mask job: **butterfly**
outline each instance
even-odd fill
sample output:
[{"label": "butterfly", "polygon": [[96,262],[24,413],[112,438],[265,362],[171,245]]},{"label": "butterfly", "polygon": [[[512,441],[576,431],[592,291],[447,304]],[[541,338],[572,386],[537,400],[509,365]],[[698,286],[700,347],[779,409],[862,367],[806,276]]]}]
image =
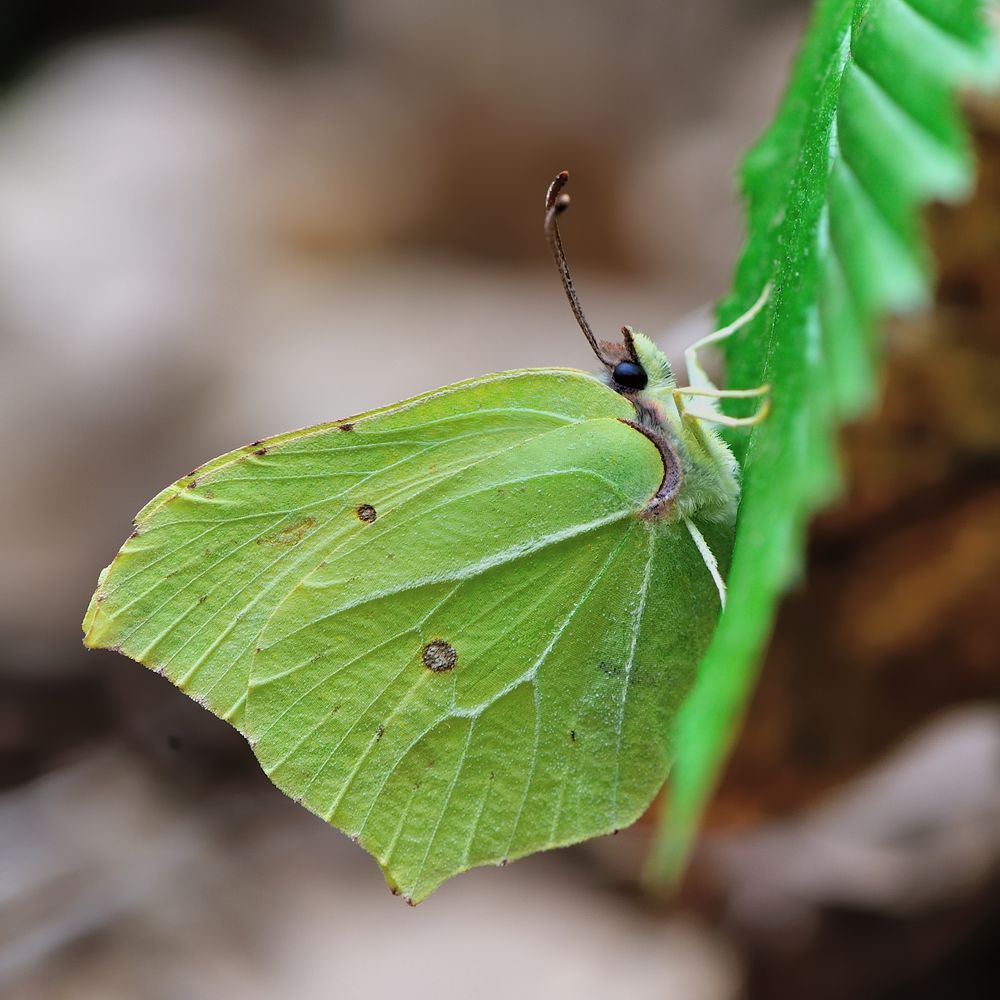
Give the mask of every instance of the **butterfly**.
[{"label": "butterfly", "polygon": [[[245,735],[266,774],[285,793],[355,839],[377,859],[391,888],[416,904],[452,874],[618,830],[642,814],[663,784],[673,755],[671,722],[693,679],[722,605],[739,491],[738,464],[716,428],[754,423],[766,414],[768,387],[720,391],[708,379],[696,352],[747,325],[767,303],[767,289],[745,316],[687,349],[688,386],[679,388],[667,359],[646,336],[625,326],[620,342],[598,342],[575,294],[557,220],[569,203],[562,171],[545,195],[545,229],[573,314],[602,367],[599,376],[571,369],[519,369],[463,381],[378,410],[254,442],[213,460],[168,487],[141,509],[120,552],[102,573],[84,621],[85,645],[114,649],[152,668]],[[727,417],[717,403],[726,397],[763,397],[756,415]]]}]

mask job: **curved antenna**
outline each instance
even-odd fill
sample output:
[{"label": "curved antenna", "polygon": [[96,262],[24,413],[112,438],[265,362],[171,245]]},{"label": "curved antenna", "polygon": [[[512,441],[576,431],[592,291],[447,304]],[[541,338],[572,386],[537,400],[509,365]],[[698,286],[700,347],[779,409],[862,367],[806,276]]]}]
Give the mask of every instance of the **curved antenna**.
[{"label": "curved antenna", "polygon": [[570,205],[570,196],[562,191],[569,179],[569,172],[563,169],[553,180],[548,189],[545,200],[545,233],[561,277],[565,292],[577,322],[599,360],[610,369],[614,369],[615,361],[608,356],[599,344],[585,316],[576,292],[563,247],[556,218]]}]

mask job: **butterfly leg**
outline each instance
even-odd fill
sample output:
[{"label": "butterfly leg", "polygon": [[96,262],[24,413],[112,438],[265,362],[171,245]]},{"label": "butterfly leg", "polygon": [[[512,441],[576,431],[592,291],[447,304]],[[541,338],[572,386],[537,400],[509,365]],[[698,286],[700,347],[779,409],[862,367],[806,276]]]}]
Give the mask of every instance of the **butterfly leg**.
[{"label": "butterfly leg", "polygon": [[[769,413],[770,402],[767,397],[771,388],[768,383],[751,389],[721,389],[716,387],[701,365],[697,352],[704,347],[724,340],[751,322],[761,311],[770,297],[771,287],[769,282],[750,309],[728,325],[695,342],[684,352],[690,385],[673,390],[674,401],[682,417],[712,422],[723,426],[734,427],[752,426],[764,420]],[[714,401],[722,399],[754,398],[765,397],[759,409],[752,416],[741,418],[731,417],[721,413]],[[684,402],[684,397],[701,397],[710,402],[703,408],[692,408]]]},{"label": "butterfly leg", "polygon": [[750,323],[762,311],[770,296],[772,285],[768,283],[755,303],[742,315],[726,326],[703,337],[685,349],[685,361],[689,383],[697,388],[717,389],[701,365],[697,352],[703,348],[726,339]]},{"label": "butterfly leg", "polygon": [[[678,397],[684,394],[689,394],[692,390],[675,390],[675,398],[682,417],[705,421],[728,427],[750,427],[760,423],[768,416],[770,409],[770,399],[765,397],[757,411],[749,416],[740,418],[728,416],[715,409],[696,409],[684,406]],[[697,391],[697,395],[709,395],[715,398],[745,398],[751,396],[760,396],[770,392],[770,385],[764,385],[755,390],[730,392],[720,390],[717,394],[704,391]]]},{"label": "butterfly leg", "polygon": [[[753,389],[738,390],[738,389],[727,390],[708,388],[681,387],[672,391],[675,404],[682,418],[702,420],[730,427],[744,427],[753,426],[763,421],[770,411],[770,400],[768,396],[771,390],[770,384],[766,383]],[[704,408],[692,408],[683,401],[685,396],[701,397],[710,400],[740,398],[754,398],[765,397],[761,405],[754,414],[743,418],[730,417],[720,412],[717,407],[711,404]]]}]

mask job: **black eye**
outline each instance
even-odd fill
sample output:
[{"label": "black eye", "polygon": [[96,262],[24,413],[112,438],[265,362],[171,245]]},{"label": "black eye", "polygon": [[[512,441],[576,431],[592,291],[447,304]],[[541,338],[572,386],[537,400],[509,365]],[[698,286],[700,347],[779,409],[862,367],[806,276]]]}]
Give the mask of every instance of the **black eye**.
[{"label": "black eye", "polygon": [[615,365],[612,374],[615,382],[624,387],[634,389],[643,389],[647,384],[648,378],[644,369],[641,365],[631,362],[621,362]]}]

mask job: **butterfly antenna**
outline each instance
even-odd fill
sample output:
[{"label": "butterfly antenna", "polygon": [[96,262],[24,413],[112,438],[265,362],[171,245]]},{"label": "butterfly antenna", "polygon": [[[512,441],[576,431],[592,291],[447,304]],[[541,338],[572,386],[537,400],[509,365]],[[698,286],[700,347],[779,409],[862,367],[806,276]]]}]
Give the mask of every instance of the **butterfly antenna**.
[{"label": "butterfly antenna", "polygon": [[600,346],[585,316],[575,289],[563,246],[556,218],[564,212],[570,203],[570,197],[563,190],[569,179],[569,172],[563,169],[552,181],[547,192],[545,202],[545,233],[562,280],[565,292],[574,315],[581,329],[599,360],[609,368],[614,368],[615,361],[609,358]]}]

